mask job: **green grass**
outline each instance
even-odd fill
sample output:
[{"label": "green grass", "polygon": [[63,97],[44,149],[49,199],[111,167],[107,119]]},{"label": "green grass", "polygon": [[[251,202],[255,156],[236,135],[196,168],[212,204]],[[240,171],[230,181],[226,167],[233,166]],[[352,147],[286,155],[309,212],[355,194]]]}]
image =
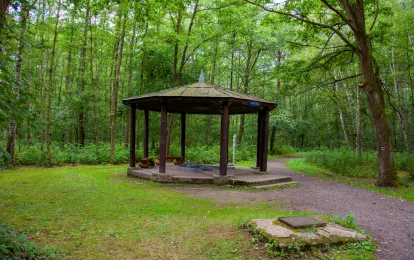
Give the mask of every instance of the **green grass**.
[{"label": "green grass", "polygon": [[288,168],[318,177],[322,178],[326,178],[342,182],[356,185],[373,191],[388,195],[396,198],[403,199],[410,201],[414,201],[414,180],[410,180],[408,174],[399,170],[399,177],[404,180],[403,183],[409,186],[406,187],[394,188],[384,188],[375,186],[375,179],[357,178],[347,177],[340,174],[335,173],[330,170],[324,168],[313,164],[309,162],[304,158],[295,159],[290,160],[285,164]]},{"label": "green grass", "polygon": [[[122,174],[113,174],[117,172],[125,172],[127,165],[108,166],[70,166],[55,168],[21,168],[0,172],[0,221],[25,232],[30,240],[41,246],[53,246],[72,259],[124,259],[135,258],[158,259],[257,259],[266,255],[265,250],[256,250],[251,243],[251,238],[243,231],[237,228],[239,223],[251,218],[271,218],[292,215],[307,215],[311,213],[294,213],[281,209],[278,203],[235,203],[221,204],[203,199],[190,198],[182,192],[164,188],[162,184],[136,179],[131,179]],[[342,253],[348,255],[344,249]]]}]

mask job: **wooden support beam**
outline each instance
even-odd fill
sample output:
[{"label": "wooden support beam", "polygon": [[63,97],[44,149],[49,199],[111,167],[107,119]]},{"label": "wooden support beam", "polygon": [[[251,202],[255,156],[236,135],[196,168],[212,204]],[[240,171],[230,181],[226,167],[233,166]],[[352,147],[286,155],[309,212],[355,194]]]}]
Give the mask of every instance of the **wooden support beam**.
[{"label": "wooden support beam", "polygon": [[257,148],[256,159],[256,167],[258,167],[259,168],[261,164],[260,162],[261,158],[261,150],[262,138],[261,140],[262,134],[262,113],[260,110],[257,115],[257,120],[258,118],[257,125],[258,128],[257,133],[257,145],[256,150]]},{"label": "wooden support beam", "polygon": [[131,167],[135,167],[136,165],[135,145],[136,133],[136,106],[135,104],[131,104],[130,119],[130,157],[129,166]]},{"label": "wooden support beam", "polygon": [[267,170],[267,165],[268,145],[268,137],[269,117],[269,112],[268,108],[265,108],[263,112],[262,134],[261,154],[260,169],[261,172],[266,172]]},{"label": "wooden support beam", "polygon": [[185,161],[185,157],[186,139],[186,113],[181,113],[181,156],[182,156],[184,161]]},{"label": "wooden support beam", "polygon": [[227,175],[228,153],[228,143],[229,121],[229,103],[225,100],[222,104],[221,124],[221,128],[220,149],[220,176],[225,176]]},{"label": "wooden support beam", "polygon": [[161,107],[161,125],[160,144],[160,156],[159,173],[165,173],[166,171],[166,152],[167,132],[167,104],[164,102],[162,102]]},{"label": "wooden support beam", "polygon": [[146,158],[149,156],[148,144],[149,140],[149,112],[146,108],[146,110],[144,110],[144,131],[143,148],[143,157]]}]

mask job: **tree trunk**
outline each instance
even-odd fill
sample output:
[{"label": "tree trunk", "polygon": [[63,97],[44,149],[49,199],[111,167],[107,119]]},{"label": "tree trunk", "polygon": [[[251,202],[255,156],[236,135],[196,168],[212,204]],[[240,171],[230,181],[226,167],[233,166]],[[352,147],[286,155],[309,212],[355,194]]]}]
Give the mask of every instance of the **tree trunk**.
[{"label": "tree trunk", "polygon": [[362,135],[361,131],[362,131],[361,125],[360,110],[360,90],[358,89],[356,89],[356,151],[358,158],[358,160],[361,167],[362,163],[362,158],[361,145]]},{"label": "tree trunk", "polygon": [[58,1],[58,7],[56,21],[55,25],[53,43],[52,48],[52,52],[50,60],[51,60],[49,70],[49,75],[48,94],[47,117],[47,127],[46,131],[47,149],[47,162],[48,166],[52,166],[52,162],[51,139],[51,110],[52,96],[52,92],[54,89],[54,64],[56,47],[58,32],[58,28],[60,11],[62,0]]},{"label": "tree trunk", "polygon": [[[251,73],[253,70],[260,55],[261,49],[259,48],[255,54],[254,51],[254,44],[252,39],[248,39],[247,44],[247,58],[243,76],[243,94],[247,94],[248,93],[250,78]],[[245,116],[243,113],[240,117],[239,133],[238,140],[238,145],[241,145],[244,133]]]},{"label": "tree trunk", "polygon": [[98,115],[98,110],[97,97],[98,95],[96,90],[97,88],[97,82],[95,81],[94,74],[94,69],[93,64],[94,60],[93,51],[93,34],[91,17],[89,18],[90,38],[90,73],[91,77],[92,97],[92,101],[94,109],[93,117],[94,119],[94,128],[95,146],[97,151],[99,147],[99,137],[98,132],[99,134]]},{"label": "tree trunk", "polygon": [[275,150],[274,145],[275,142],[276,128],[275,126],[272,126],[271,130],[270,145],[270,152],[271,154],[275,154]]},{"label": "tree trunk", "polygon": [[[136,29],[136,23],[134,20],[133,30],[131,39],[129,53],[130,51],[129,62],[129,68],[127,89],[126,94],[128,98],[130,91],[132,88],[132,84],[133,66],[134,48]],[[124,147],[127,148],[128,148],[129,140],[129,135],[130,123],[127,117],[126,121],[125,134],[125,142]]]},{"label": "tree trunk", "polygon": [[400,120],[401,133],[404,141],[404,143],[405,149],[408,153],[410,150],[407,132],[408,132],[407,113],[407,109],[405,108],[404,103],[403,91],[401,89],[399,76],[398,78],[396,74],[398,70],[395,62],[394,55],[394,50],[392,50],[392,59],[391,70],[394,75],[393,80],[394,78],[394,83],[396,98],[397,107],[398,111],[396,111]]},{"label": "tree trunk", "polygon": [[376,139],[376,145],[378,156],[378,177],[377,186],[398,187],[398,179],[394,164],[394,159],[390,132],[386,117],[385,108],[384,95],[380,80],[379,69],[376,60],[372,53],[372,47],[366,29],[365,23],[364,2],[362,1],[351,2],[346,0],[339,0],[346,13],[349,22],[352,26],[353,34],[358,46],[356,50],[362,72],[363,82],[362,87],[367,97]]},{"label": "tree trunk", "polygon": [[[68,51],[67,61],[67,65],[65,79],[65,87],[66,105],[69,106],[69,102],[71,98],[70,90],[71,86],[71,77],[72,57],[73,42],[74,28],[74,15],[75,14],[71,13],[71,26],[70,39]],[[70,141],[71,126],[68,123],[65,130],[65,143],[69,143]],[[68,116],[67,120],[69,121],[70,120],[70,116]]]},{"label": "tree trunk", "polygon": [[78,115],[79,132],[78,137],[78,143],[83,147],[85,143],[85,135],[86,137],[85,128],[84,115],[85,111],[84,104],[84,92],[86,81],[86,54],[87,42],[88,28],[90,12],[90,0],[88,0],[87,3],[87,8],[85,18],[83,38],[81,54],[80,77],[79,92],[80,98],[82,101],[80,104]]},{"label": "tree trunk", "polygon": [[[176,87],[182,84],[182,72],[187,61],[187,52],[189,44],[189,39],[197,12],[198,6],[198,1],[196,1],[191,18],[188,29],[187,34],[187,38],[186,43],[183,49],[180,62],[180,66],[178,68],[178,58],[179,42],[176,40],[174,48],[173,81],[173,87]],[[169,155],[171,142],[174,123],[174,114],[170,114],[168,124],[167,136],[166,145],[167,155]],[[178,14],[177,18],[176,31],[177,35],[179,35],[182,21],[182,15],[181,10]]]},{"label": "tree trunk", "polygon": [[[145,32],[143,36],[142,43],[143,41],[142,48],[142,55],[140,65],[140,79],[139,84],[138,95],[141,95],[143,92],[144,72],[145,63],[146,53],[146,43],[145,39],[147,35],[149,24],[148,18],[146,22],[146,27]],[[142,115],[141,111],[136,111],[138,112],[138,116],[137,123],[136,132],[139,133],[140,129],[140,123],[141,115]],[[136,141],[136,148],[138,149],[140,146],[140,138],[137,138]]]},{"label": "tree trunk", "polygon": [[237,143],[240,146],[241,145],[243,136],[244,134],[245,116],[245,115],[244,114],[240,115],[239,131]]},{"label": "tree trunk", "polygon": [[[217,59],[218,45],[218,39],[216,40],[213,58],[212,63],[211,78],[210,83],[214,85],[215,83],[215,76]],[[208,115],[207,117],[206,136],[206,146],[208,150],[208,148],[210,144],[211,130],[211,125],[212,115]]]},{"label": "tree trunk", "polygon": [[9,6],[10,2],[10,0],[2,0],[4,1],[0,1],[0,41],[1,45],[0,46],[2,46],[2,33],[4,29],[6,26],[6,18],[7,10]]},{"label": "tree trunk", "polygon": [[231,59],[230,78],[230,89],[233,90],[233,81],[234,65],[235,48],[236,32],[233,32],[232,41]]},{"label": "tree trunk", "polygon": [[[350,138],[347,131],[344,117],[341,105],[338,101],[337,103],[338,107],[339,115],[340,120],[344,135],[346,143],[347,144],[350,149],[351,147]],[[337,82],[335,82],[335,87],[337,92],[339,92],[339,83]]]},{"label": "tree trunk", "polygon": [[[20,28],[18,45],[18,49],[16,65],[15,74],[15,83],[18,85],[13,87],[15,101],[19,101],[20,95],[19,89],[21,84],[21,73],[23,60],[23,56],[25,45],[25,36],[27,20],[29,14],[29,10],[25,3],[23,3],[20,13]],[[15,144],[17,128],[16,120],[15,116],[12,111],[10,114],[10,122],[8,130],[8,135],[7,146],[6,150],[9,154],[10,158],[8,162],[11,166],[15,164]]]},{"label": "tree trunk", "polygon": [[361,35],[356,34],[356,39],[362,51],[358,53],[363,76],[363,89],[367,97],[376,138],[376,143],[378,156],[378,165],[379,173],[377,185],[380,186],[390,186],[394,187],[398,186],[398,181],[396,172],[394,166],[394,159],[389,128],[386,118],[384,98],[382,88],[380,84],[380,79],[378,73],[378,68],[374,68],[374,63],[375,61],[371,53],[371,47],[365,34]]},{"label": "tree trunk", "polygon": [[[119,43],[117,59],[115,67],[115,72],[113,86],[112,90],[111,107],[111,118],[110,123],[111,121],[110,134],[111,157],[111,163],[115,163],[115,146],[116,124],[116,114],[118,98],[118,89],[119,85],[120,71],[122,60],[123,49],[125,33],[126,23],[127,18],[125,16],[123,22],[121,35]],[[122,19],[122,14],[120,14],[120,19]]]}]

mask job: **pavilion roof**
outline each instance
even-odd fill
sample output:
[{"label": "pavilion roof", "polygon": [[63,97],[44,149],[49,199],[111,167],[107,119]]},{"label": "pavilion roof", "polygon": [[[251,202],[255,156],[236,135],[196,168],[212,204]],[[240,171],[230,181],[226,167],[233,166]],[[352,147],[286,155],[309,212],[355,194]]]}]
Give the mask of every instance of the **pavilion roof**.
[{"label": "pavilion roof", "polygon": [[166,102],[168,112],[177,113],[202,114],[221,114],[221,104],[224,100],[229,102],[229,110],[230,114],[238,114],[255,113],[266,107],[270,110],[277,106],[274,102],[252,96],[239,93],[226,88],[216,86],[202,82],[195,83],[173,88],[150,93],[134,97],[128,98],[122,100],[123,104],[127,105],[135,103],[138,110],[139,109],[147,109],[151,111],[160,111],[161,102]]}]

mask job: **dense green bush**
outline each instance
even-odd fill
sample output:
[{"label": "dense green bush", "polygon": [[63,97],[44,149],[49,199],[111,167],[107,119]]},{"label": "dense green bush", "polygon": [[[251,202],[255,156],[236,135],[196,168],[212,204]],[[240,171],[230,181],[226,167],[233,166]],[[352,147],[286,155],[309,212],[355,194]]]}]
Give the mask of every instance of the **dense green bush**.
[{"label": "dense green bush", "polygon": [[414,153],[397,153],[396,156],[396,164],[399,169],[406,171],[409,173],[411,179],[414,179]]},{"label": "dense green bush", "polygon": [[[103,164],[110,163],[110,145],[105,143],[101,143],[98,148],[93,144],[88,144],[81,148],[78,144],[56,145],[52,146],[52,165],[75,164]],[[207,164],[218,164],[220,159],[220,148],[218,144],[210,147],[195,145],[186,149],[186,161]],[[46,156],[46,150],[42,151],[40,144],[36,144],[31,146],[21,147],[20,151],[16,151],[16,159],[17,165],[46,165],[47,161]],[[256,156],[256,146],[236,146],[235,160],[238,161],[253,160]],[[117,144],[115,148],[115,163],[127,163],[129,159],[129,148],[125,148],[123,144]],[[180,145],[172,145],[170,152],[171,155],[180,155]],[[158,156],[158,147],[150,150],[150,156],[154,157]],[[137,158],[142,157],[142,146],[136,152]],[[232,158],[232,148],[229,146],[229,162]]]},{"label": "dense green bush", "polygon": [[290,155],[296,153],[297,151],[294,147],[290,146],[288,146],[284,145],[284,146],[280,148],[281,147],[276,147],[274,151],[274,154],[279,155]]},{"label": "dense green bush", "polygon": [[333,172],[340,175],[352,177],[371,178],[375,178],[377,174],[376,154],[373,152],[364,152],[361,162],[357,155],[353,152],[347,149],[340,149],[338,150],[321,150],[313,151],[309,152],[309,156],[306,157],[306,161],[315,164],[324,168],[328,169]]},{"label": "dense green bush", "polygon": [[[355,152],[344,148],[337,150],[328,150],[326,149],[308,152],[310,154],[306,157],[306,161],[327,169],[337,174],[344,176],[366,178],[376,178],[378,174],[377,157],[377,153],[374,151],[367,151],[363,152],[361,160],[360,161]],[[414,178],[414,154],[406,153],[396,153],[395,157],[397,169],[403,170],[409,172],[411,178]]]},{"label": "dense green bush", "polygon": [[24,234],[17,232],[11,227],[4,224],[0,224],[0,259],[63,259],[65,256],[56,250],[56,248],[45,246],[47,247],[37,245],[33,242],[29,242]]},{"label": "dense green bush", "polygon": [[[56,145],[52,145],[52,165],[73,164],[104,164],[110,162],[110,148],[109,144],[101,143],[98,148],[98,150],[94,144],[88,144],[81,148],[78,144]],[[45,149],[42,150],[39,144],[36,144],[31,146],[22,147],[20,151],[16,151],[16,159],[17,165],[45,165],[47,162]],[[124,147],[121,143],[115,146],[115,158],[114,163],[126,163],[129,159],[129,149]],[[137,150],[137,155],[142,154],[141,150]]]}]

